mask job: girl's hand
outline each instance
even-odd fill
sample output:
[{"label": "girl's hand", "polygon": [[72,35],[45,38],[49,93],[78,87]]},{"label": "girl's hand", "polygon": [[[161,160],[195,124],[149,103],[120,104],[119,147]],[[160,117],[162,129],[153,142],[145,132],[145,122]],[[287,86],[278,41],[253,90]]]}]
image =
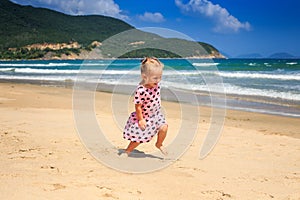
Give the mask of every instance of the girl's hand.
[{"label": "girl's hand", "polygon": [[141,119],[143,120],[139,120],[138,123],[139,127],[143,130],[145,130],[146,126],[146,122],[145,119]]},{"label": "girl's hand", "polygon": [[146,126],[146,122],[144,118],[143,119],[142,108],[141,109],[142,105],[140,104],[135,104],[137,119],[141,119],[139,120],[138,121],[138,126],[142,129],[140,130],[145,130]]}]

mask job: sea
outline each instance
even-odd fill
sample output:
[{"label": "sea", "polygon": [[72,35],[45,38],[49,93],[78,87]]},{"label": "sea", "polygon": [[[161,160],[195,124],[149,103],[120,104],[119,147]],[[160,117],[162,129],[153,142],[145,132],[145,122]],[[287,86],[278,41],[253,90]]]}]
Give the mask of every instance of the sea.
[{"label": "sea", "polygon": [[[160,59],[165,66],[161,83],[163,89],[167,92],[175,94],[179,91],[183,94],[191,94],[197,96],[197,104],[205,106],[211,106],[213,97],[221,98],[227,103],[220,105],[216,105],[224,108],[277,115],[300,118],[300,59]],[[0,61],[0,82],[17,82],[56,86],[74,85],[82,81],[98,85],[97,89],[104,91],[126,93],[130,94],[133,90],[140,80],[140,59],[105,59],[101,60],[36,60]],[[185,98],[184,100],[179,98],[162,95],[163,99],[174,101],[183,101],[186,103],[196,103]],[[118,90],[115,88],[131,88],[127,90]]]}]

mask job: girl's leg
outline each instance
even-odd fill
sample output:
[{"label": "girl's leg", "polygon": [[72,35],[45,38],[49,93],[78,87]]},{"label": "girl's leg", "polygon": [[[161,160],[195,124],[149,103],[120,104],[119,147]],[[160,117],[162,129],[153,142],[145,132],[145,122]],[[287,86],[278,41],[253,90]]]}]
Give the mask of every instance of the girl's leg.
[{"label": "girl's leg", "polygon": [[133,142],[131,141],[125,151],[125,152],[128,156],[140,143],[136,142]]},{"label": "girl's leg", "polygon": [[157,138],[157,141],[155,145],[164,155],[167,155],[168,154],[166,150],[165,150],[163,146],[163,142],[166,137],[168,128],[168,125],[164,125],[160,127]]}]

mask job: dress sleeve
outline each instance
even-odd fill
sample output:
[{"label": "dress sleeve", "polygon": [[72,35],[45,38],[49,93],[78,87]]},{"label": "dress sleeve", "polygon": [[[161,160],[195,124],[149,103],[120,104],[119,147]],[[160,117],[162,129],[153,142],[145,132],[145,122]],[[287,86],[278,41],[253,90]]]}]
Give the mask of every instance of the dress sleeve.
[{"label": "dress sleeve", "polygon": [[133,102],[134,100],[134,104],[142,104],[144,99],[142,97],[144,92],[145,92],[143,87],[141,86],[137,87],[137,88],[135,92],[134,98]]}]

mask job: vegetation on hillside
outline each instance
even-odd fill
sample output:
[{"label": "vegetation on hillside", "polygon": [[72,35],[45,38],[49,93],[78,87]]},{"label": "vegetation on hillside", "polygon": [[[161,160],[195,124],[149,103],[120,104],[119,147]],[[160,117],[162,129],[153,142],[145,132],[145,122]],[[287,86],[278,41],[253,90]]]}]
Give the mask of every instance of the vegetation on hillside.
[{"label": "vegetation on hillside", "polygon": [[[109,49],[109,53],[103,55],[109,57],[116,55],[119,57],[143,57],[148,54],[158,57],[178,57],[177,53],[172,53],[164,48],[148,48],[153,41],[157,41],[165,46],[175,46],[176,50],[181,48],[190,41],[178,39],[166,39],[154,34],[139,31],[132,26],[118,19],[110,17],[96,15],[84,16],[72,16],[47,9],[41,8],[35,8],[31,6],[23,6],[15,4],[7,0],[0,0],[0,59],[26,59],[59,58],[63,55],[80,55],[83,51],[87,52],[92,50],[96,47],[91,45],[93,41],[102,42],[111,37],[119,33],[130,30],[135,30],[138,34],[142,36],[145,41],[145,45],[140,45],[136,48],[131,49],[124,54],[118,54],[119,50],[126,50],[130,44],[122,41],[116,41],[114,45]],[[39,44],[74,43],[72,42],[78,42],[81,48],[73,48],[53,49],[49,48],[43,49],[35,48],[27,49],[26,45]],[[218,52],[215,48],[208,44],[204,43],[200,43],[205,50],[205,53],[201,50],[191,49],[198,55],[208,54]],[[186,52],[193,52],[189,50]]]},{"label": "vegetation on hillside", "polygon": [[21,47],[29,44],[40,43],[60,43],[74,41],[84,45],[89,45],[93,40],[102,41],[110,36],[129,29],[133,28],[132,26],[120,20],[114,18],[103,16],[72,16],[47,9],[41,8],[34,8],[30,6],[21,6],[13,3],[7,0],[0,0],[0,48]]},{"label": "vegetation on hillside", "polygon": [[[32,44],[55,43],[67,43],[76,41],[82,45],[84,49],[90,49],[89,45],[94,41],[102,41],[111,36],[120,32],[133,28],[132,26],[120,20],[114,18],[103,16],[71,16],[44,8],[36,8],[29,6],[23,6],[15,4],[7,0],[0,0],[0,59],[30,59],[41,58],[50,51],[57,55],[60,55],[66,53],[78,53],[78,49],[66,49],[53,51],[49,49],[44,50],[34,49],[29,50],[21,47]],[[14,48],[14,50],[9,50],[9,48]]]}]

